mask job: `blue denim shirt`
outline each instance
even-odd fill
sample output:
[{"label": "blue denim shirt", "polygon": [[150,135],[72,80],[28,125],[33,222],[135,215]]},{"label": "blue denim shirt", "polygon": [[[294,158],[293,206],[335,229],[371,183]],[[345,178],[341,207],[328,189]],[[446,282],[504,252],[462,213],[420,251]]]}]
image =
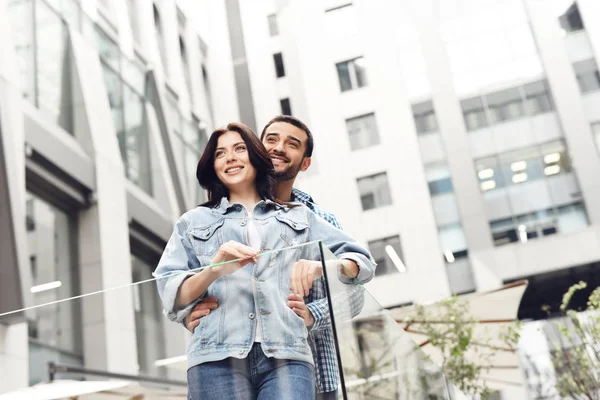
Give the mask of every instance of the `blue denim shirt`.
[{"label": "blue denim shirt", "polygon": [[[187,349],[188,367],[207,362],[221,360],[228,357],[245,358],[253,345],[256,319],[260,319],[262,331],[261,347],[268,357],[305,361],[314,364],[307,338],[308,333],[303,321],[287,305],[290,288],[290,277],[293,263],[300,259],[319,260],[318,245],[306,246],[284,251],[274,252],[258,259],[256,265],[250,264],[232,274],[218,278],[198,300],[181,309],[177,309],[175,300],[179,289],[185,279],[194,273],[188,270],[209,265],[216,252],[223,243],[230,240],[248,245],[247,221],[249,217],[245,208],[239,204],[231,204],[224,197],[217,208],[198,207],[184,214],[178,221],[155,271],[155,276],[174,274],[157,280],[159,292],[165,313],[172,320],[181,322],[197,302],[204,296],[218,297],[219,307],[201,320],[199,325],[194,331]],[[256,205],[253,214],[254,222],[261,234],[261,249],[281,249],[320,239],[337,257],[356,261],[360,270],[357,279],[364,283],[372,279],[375,267],[368,252],[342,231],[332,226],[302,204],[290,207],[263,200]],[[337,278],[350,285],[353,280],[339,273]]]}]

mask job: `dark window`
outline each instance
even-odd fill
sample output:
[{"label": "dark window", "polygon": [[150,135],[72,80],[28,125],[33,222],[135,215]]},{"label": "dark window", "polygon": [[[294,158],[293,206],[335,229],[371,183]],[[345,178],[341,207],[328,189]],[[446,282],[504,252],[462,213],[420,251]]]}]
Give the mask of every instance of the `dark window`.
[{"label": "dark window", "polygon": [[559,17],[559,22],[563,30],[567,32],[572,32],[585,29],[579,12],[578,7],[575,1],[567,10],[564,14]]},{"label": "dark window", "polygon": [[527,115],[534,115],[551,111],[554,109],[550,91],[548,84],[546,80],[526,84],[523,89],[525,94],[525,107]]},{"label": "dark window", "polygon": [[495,246],[499,246],[515,242],[524,242],[544,236],[570,232],[580,229],[588,225],[587,215],[583,203],[574,203],[556,208],[545,209],[500,220],[490,221],[490,226]]},{"label": "dark window", "polygon": [[350,141],[351,150],[355,150],[368,147],[379,144],[380,143],[377,125],[374,112],[362,116],[351,118],[346,120],[346,124]]},{"label": "dark window", "polygon": [[511,88],[486,95],[487,106],[489,107],[490,123],[497,123],[510,120],[524,116],[525,113],[519,88]]},{"label": "dark window", "polygon": [[445,193],[453,192],[453,187],[451,178],[447,178],[430,182],[428,184],[431,197],[432,196]]},{"label": "dark window", "polygon": [[476,97],[471,99],[461,100],[461,106],[467,130],[470,131],[480,129],[484,127],[488,126],[488,123],[483,104],[482,97]]},{"label": "dark window", "polygon": [[285,70],[284,66],[282,53],[277,53],[273,55],[277,79],[285,76]]},{"label": "dark window", "polygon": [[281,113],[284,115],[292,115],[290,100],[289,98],[285,98],[280,100]]},{"label": "dark window", "polygon": [[435,162],[427,164],[424,167],[426,177],[431,197],[441,194],[450,193],[454,190],[453,189],[450,171],[446,162]]},{"label": "dark window", "polygon": [[437,131],[438,127],[436,116],[432,101],[428,101],[412,105],[413,115],[417,132],[418,133],[423,133]]},{"label": "dark window", "polygon": [[576,76],[581,92],[585,93],[598,90],[600,89],[600,75],[597,64],[595,59],[591,59],[582,61],[573,64]]},{"label": "dark window", "polygon": [[[402,265],[395,265],[395,261],[398,264],[398,260],[393,261],[390,254],[395,258],[395,254],[402,263],[403,254],[401,246],[400,237],[398,235],[373,241],[369,241],[368,246],[371,253],[377,265],[377,274],[382,275],[399,272],[406,266]],[[388,248],[389,245],[392,248]]]},{"label": "dark window", "polygon": [[387,205],[392,204],[389,185],[387,177],[387,173],[383,172],[378,174],[357,179],[357,182],[361,199],[363,210],[367,210]]},{"label": "dark window", "polygon": [[366,69],[364,63],[364,57],[359,57],[354,59],[342,62],[336,64],[341,91],[343,92],[363,87],[367,85]]}]

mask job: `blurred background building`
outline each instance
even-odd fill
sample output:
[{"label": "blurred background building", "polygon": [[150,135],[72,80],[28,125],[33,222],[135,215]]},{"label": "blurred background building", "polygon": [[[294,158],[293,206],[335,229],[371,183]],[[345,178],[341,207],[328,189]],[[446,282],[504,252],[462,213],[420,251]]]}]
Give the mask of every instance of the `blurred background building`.
[{"label": "blurred background building", "polygon": [[[376,279],[367,286],[384,307],[393,307],[491,288],[525,278],[530,282],[518,316],[526,321],[546,318],[542,304],[557,308],[565,289],[583,279],[595,287],[600,283],[600,189],[600,4],[595,0],[457,0],[420,1],[182,0],[9,0],[0,5],[0,124],[1,131],[0,202],[0,308],[4,311],[149,279],[177,216],[204,200],[195,178],[195,165],[212,128],[237,119],[259,131],[274,114],[291,114],[306,122],[316,137],[313,164],[297,184],[338,217],[345,230],[368,246],[379,265]],[[185,330],[163,318],[155,292],[146,284],[115,307],[99,299],[96,305],[65,304],[4,320],[0,335],[0,392],[46,380],[46,363],[51,360],[116,372],[182,379],[182,373],[156,366],[154,361],[179,356],[182,350],[164,337],[185,339]]]}]

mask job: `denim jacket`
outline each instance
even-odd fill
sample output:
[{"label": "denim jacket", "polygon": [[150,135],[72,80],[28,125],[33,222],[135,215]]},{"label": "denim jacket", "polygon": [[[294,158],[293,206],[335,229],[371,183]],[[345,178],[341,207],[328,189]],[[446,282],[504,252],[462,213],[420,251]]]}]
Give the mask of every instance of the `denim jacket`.
[{"label": "denim jacket", "polygon": [[[305,361],[314,364],[307,338],[308,333],[303,321],[287,305],[290,288],[290,277],[293,263],[300,259],[319,260],[318,245],[307,246],[271,253],[258,259],[257,264],[249,264],[232,274],[218,278],[199,299],[182,309],[176,308],[176,295],[185,278],[193,274],[188,270],[210,265],[212,259],[221,245],[229,240],[248,245],[247,221],[249,216],[245,208],[239,204],[231,204],[224,197],[216,208],[198,207],[184,214],[178,221],[155,271],[159,292],[165,313],[171,320],[181,322],[197,302],[205,296],[213,296],[219,300],[219,307],[201,320],[195,329],[187,349],[188,368],[202,363],[221,360],[228,357],[245,358],[253,345],[256,319],[260,319],[262,331],[261,347],[268,357]],[[261,249],[280,249],[320,239],[337,257],[355,261],[359,267],[358,281],[366,282],[373,278],[375,266],[368,252],[342,231],[333,227],[301,204],[291,207],[264,200],[256,205],[253,214],[254,223],[261,235]],[[338,272],[338,279],[350,285],[354,281]]]}]

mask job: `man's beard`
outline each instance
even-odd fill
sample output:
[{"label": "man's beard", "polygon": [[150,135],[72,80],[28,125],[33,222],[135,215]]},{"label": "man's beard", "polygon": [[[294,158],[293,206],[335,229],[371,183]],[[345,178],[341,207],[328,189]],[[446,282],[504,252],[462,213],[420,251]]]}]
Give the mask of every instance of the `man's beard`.
[{"label": "man's beard", "polygon": [[292,166],[290,165],[284,170],[280,172],[275,171],[275,178],[277,182],[284,182],[289,181],[295,179],[299,172],[300,172],[301,166],[301,165],[296,166]]}]

